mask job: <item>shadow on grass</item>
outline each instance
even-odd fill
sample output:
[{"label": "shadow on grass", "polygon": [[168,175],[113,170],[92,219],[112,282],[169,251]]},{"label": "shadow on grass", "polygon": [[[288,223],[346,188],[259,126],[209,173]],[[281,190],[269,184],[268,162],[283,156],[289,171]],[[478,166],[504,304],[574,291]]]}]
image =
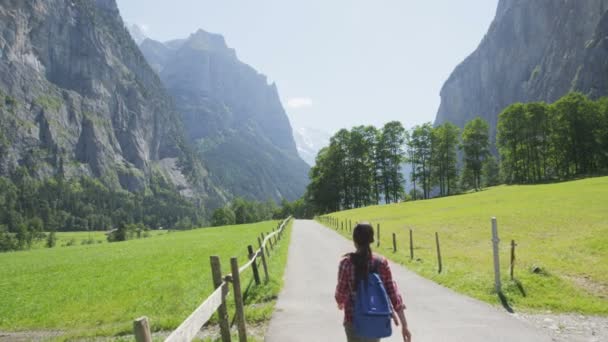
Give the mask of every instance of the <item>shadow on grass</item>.
[{"label": "shadow on grass", "polygon": [[522,283],[517,279],[514,278],[513,281],[523,297],[527,297],[527,295]]},{"label": "shadow on grass", "polygon": [[[498,296],[503,307],[510,313],[514,313],[514,312],[513,308],[509,305],[508,300],[508,299],[502,291],[498,293]],[[515,285],[515,286],[522,296],[526,298],[527,294],[523,285],[521,281],[515,278],[510,281]]]}]

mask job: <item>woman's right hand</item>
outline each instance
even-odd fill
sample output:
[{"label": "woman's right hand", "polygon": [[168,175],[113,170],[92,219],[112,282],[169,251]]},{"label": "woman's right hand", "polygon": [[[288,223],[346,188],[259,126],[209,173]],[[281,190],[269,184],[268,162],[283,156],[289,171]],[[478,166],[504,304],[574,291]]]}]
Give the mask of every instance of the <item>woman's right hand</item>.
[{"label": "woman's right hand", "polygon": [[411,333],[408,328],[407,326],[402,326],[402,331],[403,341],[406,342],[412,342],[412,338]]}]

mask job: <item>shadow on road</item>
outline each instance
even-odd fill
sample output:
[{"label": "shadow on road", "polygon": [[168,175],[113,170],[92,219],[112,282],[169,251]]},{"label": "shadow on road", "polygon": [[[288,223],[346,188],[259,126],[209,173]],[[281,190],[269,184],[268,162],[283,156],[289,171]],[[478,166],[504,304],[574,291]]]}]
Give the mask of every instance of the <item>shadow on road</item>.
[{"label": "shadow on road", "polygon": [[501,303],[505,309],[506,310],[510,313],[514,313],[514,311],[510,306],[506,297],[502,292],[499,292],[498,295],[501,302]]}]

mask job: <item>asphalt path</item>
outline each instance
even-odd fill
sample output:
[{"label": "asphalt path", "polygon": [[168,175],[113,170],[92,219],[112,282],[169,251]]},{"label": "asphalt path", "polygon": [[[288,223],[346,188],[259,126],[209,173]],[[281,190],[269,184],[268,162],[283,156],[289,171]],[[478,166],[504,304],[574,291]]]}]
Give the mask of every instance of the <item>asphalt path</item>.
[{"label": "asphalt path", "polygon": [[[279,298],[265,338],[269,342],[299,342],[346,341],[342,324],[343,313],[337,309],[334,298],[334,292],[337,280],[338,263],[342,255],[354,249],[352,242],[328,228],[324,227],[314,221],[298,220],[294,223],[285,276],[285,283]],[[415,342],[434,341],[457,341],[476,342],[497,341],[537,342],[552,341],[543,332],[514,317],[502,309],[457,293],[419,276],[402,266],[390,262],[393,276],[401,291],[407,307],[406,316]],[[381,341],[403,341],[399,328],[394,328],[392,336]]]}]

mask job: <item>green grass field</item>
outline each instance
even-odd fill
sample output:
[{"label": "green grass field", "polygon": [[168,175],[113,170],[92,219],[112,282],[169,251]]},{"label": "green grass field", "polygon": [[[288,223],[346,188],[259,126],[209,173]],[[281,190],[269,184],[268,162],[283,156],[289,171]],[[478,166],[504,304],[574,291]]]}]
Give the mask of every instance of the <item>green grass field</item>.
[{"label": "green grass field", "polygon": [[[608,176],[556,184],[525,186],[501,186],[474,193],[432,200],[377,206],[341,212],[329,215],[340,220],[367,221],[381,225],[381,244],[377,251],[428,278],[453,289],[491,303],[499,303],[494,288],[494,281],[491,236],[491,216],[497,217],[500,240],[500,255],[503,289],[509,303],[514,309],[527,311],[550,310],[556,312],[578,312],[588,314],[608,315]],[[516,242],[515,281],[509,280],[510,242],[513,238]],[[444,271],[438,275],[434,232],[439,232]],[[410,260],[409,243],[409,229],[413,229],[415,253],[414,261]],[[396,233],[398,249],[397,253],[393,253],[391,233]],[[535,274],[530,271],[533,266],[540,266],[545,274]],[[350,232],[338,231],[350,238]]]},{"label": "green grass field", "polygon": [[[241,265],[247,260],[246,245],[257,246],[257,236],[262,232],[269,232],[278,225],[276,221],[255,224],[203,229],[181,232],[173,232],[150,238],[110,244],[81,245],[68,248],[40,249],[31,251],[0,254],[0,331],[36,331],[57,330],[65,332],[64,337],[103,336],[112,336],[131,333],[133,319],[146,314],[150,319],[153,331],[174,329],[213,291],[209,255],[220,255],[223,273],[229,274],[229,257],[237,256]],[[290,233],[290,229],[269,260],[270,283],[262,287],[251,286],[246,298],[248,322],[262,321],[269,318],[274,306],[274,300],[282,285],[282,280]],[[250,284],[252,274],[251,270],[244,272],[242,282],[244,287]]]}]

